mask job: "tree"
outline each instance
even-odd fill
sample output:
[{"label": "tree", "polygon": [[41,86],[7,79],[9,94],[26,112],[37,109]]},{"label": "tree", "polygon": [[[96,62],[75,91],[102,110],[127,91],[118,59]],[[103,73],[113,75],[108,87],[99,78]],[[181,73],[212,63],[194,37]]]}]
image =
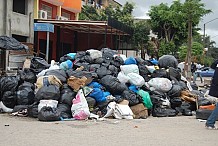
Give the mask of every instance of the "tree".
[{"label": "tree", "polygon": [[[189,3],[189,6],[186,2],[181,4],[180,0],[176,0],[178,1],[173,1],[172,5],[168,6],[170,5],[162,3],[161,4],[156,6],[152,6],[149,12],[150,20],[150,24],[153,31],[158,33],[158,38],[161,39],[162,43],[161,42],[162,45],[166,44],[168,45],[173,44],[176,46],[170,50],[171,55],[172,54],[176,54],[174,53],[177,52],[177,48],[187,41],[188,31],[188,14],[190,13],[188,8],[190,5]],[[192,23],[193,31],[193,32],[196,31],[196,26],[198,25],[199,21],[203,15],[207,14],[211,10],[205,10],[204,7],[205,6],[200,3],[200,0],[193,0],[194,6],[191,6],[195,12],[194,13],[195,20],[193,20],[193,25]]]},{"label": "tree", "polygon": [[144,58],[144,53],[145,53],[144,51],[146,50],[144,50],[147,43],[149,39],[148,34],[149,36],[150,30],[150,25],[145,20],[141,20],[143,21],[136,22],[134,25],[133,43],[135,47],[136,48],[140,50],[141,50],[141,57]]},{"label": "tree", "polygon": [[184,67],[185,73],[189,81],[191,78],[191,60],[192,54],[191,56],[192,40],[192,27],[196,27],[195,26],[200,23],[199,22],[202,17],[212,11],[208,10],[207,11],[204,7],[206,6],[202,3],[201,4],[201,0],[186,0],[183,7],[184,17],[187,18],[188,22],[188,44],[185,67],[185,69]]}]

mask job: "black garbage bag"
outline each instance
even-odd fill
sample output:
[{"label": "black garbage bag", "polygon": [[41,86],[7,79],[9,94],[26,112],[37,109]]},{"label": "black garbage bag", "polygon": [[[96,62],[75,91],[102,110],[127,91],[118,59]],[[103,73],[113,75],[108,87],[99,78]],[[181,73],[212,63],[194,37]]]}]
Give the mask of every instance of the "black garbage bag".
[{"label": "black garbage bag", "polygon": [[20,76],[20,79],[23,84],[24,81],[29,82],[33,84],[36,82],[37,78],[33,70],[28,68],[26,68],[23,70],[18,71],[18,76]]},{"label": "black garbage bag", "polygon": [[27,114],[29,117],[36,118],[38,117],[38,105],[39,103],[38,102],[34,102],[33,104],[28,106],[27,110]]},{"label": "black garbage bag", "polygon": [[72,90],[67,84],[64,84],[62,90],[61,89],[60,103],[67,104],[70,106],[72,106],[72,101],[75,97],[77,93]]},{"label": "black garbage bag", "polygon": [[125,92],[124,90],[121,96],[123,96],[121,97],[129,101],[129,106],[133,106],[138,104],[139,102],[139,100],[137,96],[133,91],[129,90],[125,90]]},{"label": "black garbage bag", "polygon": [[54,108],[45,106],[43,107],[42,107],[38,114],[38,119],[41,121],[59,121],[60,119],[60,114],[57,109],[58,108]]},{"label": "black garbage bag", "polygon": [[190,82],[190,84],[193,90],[198,90],[198,85],[196,83]]},{"label": "black garbage bag", "polygon": [[43,70],[49,68],[50,66],[43,58],[37,57],[35,57],[31,59],[31,63],[30,68],[37,74]]},{"label": "black garbage bag", "polygon": [[22,114],[26,114],[26,113],[28,106],[29,105],[17,105],[13,108],[12,113],[17,112],[23,112],[21,111],[26,112]]},{"label": "black garbage bag", "polygon": [[179,97],[174,97],[170,99],[170,104],[172,109],[176,109],[176,107],[180,107],[182,103],[182,99]]},{"label": "black garbage bag", "polygon": [[60,97],[60,91],[58,86],[54,85],[50,85],[48,86],[44,86],[40,88],[37,92],[35,96],[35,101],[39,101],[44,99],[45,100],[56,100],[58,101]]},{"label": "black garbage bag", "polygon": [[109,102],[107,101],[103,102],[98,102],[95,109],[93,111],[94,114],[97,114],[101,117],[105,116],[107,112],[107,106]]},{"label": "black garbage bag", "polygon": [[5,106],[9,108],[12,108],[13,109],[17,102],[17,99],[16,92],[12,91],[7,91],[3,93],[2,101]]},{"label": "black garbage bag", "polygon": [[85,55],[86,57],[87,53],[86,51],[79,51],[81,52],[77,52],[75,56],[75,60],[81,60],[82,61]]},{"label": "black garbage bag", "polygon": [[170,67],[177,68],[178,64],[178,62],[176,58],[174,56],[170,55],[164,55],[160,57],[158,61],[158,64],[160,68],[169,68]]},{"label": "black garbage bag", "polygon": [[146,78],[149,74],[150,76],[150,73],[146,66],[142,64],[138,64],[139,72],[140,75],[144,78]]},{"label": "black garbage bag", "polygon": [[96,72],[98,68],[100,68],[101,65],[99,64],[91,64],[89,68],[89,71],[92,72]]},{"label": "black garbage bag", "polygon": [[34,92],[30,87],[26,87],[21,85],[22,86],[18,88],[20,89],[17,91],[17,105],[30,105],[35,102],[34,101],[35,96]]},{"label": "black garbage bag", "polygon": [[18,88],[18,90],[22,90],[22,89],[27,87],[32,89],[34,92],[35,88],[35,85],[29,82],[25,82],[21,84]]},{"label": "black garbage bag", "polygon": [[122,57],[118,56],[113,57],[113,60],[110,61],[112,65],[116,66],[118,68],[122,65],[124,65],[124,61]]},{"label": "black garbage bag", "polygon": [[174,85],[173,83],[172,89],[171,87],[170,91],[167,92],[167,94],[170,98],[179,97],[180,97],[182,89],[181,86],[177,85]]},{"label": "black garbage bag", "polygon": [[144,65],[151,66],[154,64],[149,60],[145,60],[140,57],[136,57],[135,59],[137,63],[137,65],[143,65],[146,66]]},{"label": "black garbage bag", "polygon": [[75,59],[70,56],[66,54],[67,55],[62,56],[59,60],[59,63],[65,62],[65,61],[69,60],[73,62],[74,60]]},{"label": "black garbage bag", "polygon": [[196,104],[194,101],[193,103],[189,102],[182,102],[181,107],[182,109],[187,110],[196,111],[197,107],[196,108]]},{"label": "black garbage bag", "polygon": [[101,78],[99,83],[103,85],[106,89],[108,91],[112,94],[115,95],[121,95],[124,90],[128,90],[128,87],[124,84],[119,82],[119,80],[115,77],[114,77],[111,75],[108,75],[104,76],[102,79]]},{"label": "black garbage bag", "polygon": [[155,117],[172,117],[177,115],[177,114],[176,110],[169,108],[154,107],[152,110],[152,116]]},{"label": "black garbage bag", "polygon": [[92,112],[94,109],[96,105],[96,100],[92,97],[86,97],[86,101],[87,101],[90,112]]},{"label": "black garbage bag", "polygon": [[119,71],[117,67],[113,65],[109,65],[108,68],[108,70],[110,70],[112,75],[116,77],[117,77],[118,73],[118,71]]},{"label": "black garbage bag", "polygon": [[175,78],[179,81],[181,80],[181,74],[178,68],[169,67],[169,75],[170,77],[174,77]]},{"label": "black garbage bag", "polygon": [[108,75],[112,74],[112,72],[105,67],[103,66],[101,66],[101,67],[97,69],[96,74],[97,72],[98,76],[100,79],[105,76]]},{"label": "black garbage bag", "polygon": [[57,69],[53,70],[50,70],[45,73],[45,76],[52,75],[56,76],[62,83],[66,83],[67,81],[67,75],[65,71],[61,69]]},{"label": "black garbage bag", "polygon": [[199,97],[197,101],[198,102],[198,106],[202,106],[211,105],[212,104],[211,101],[206,98],[202,97]]},{"label": "black garbage bag", "polygon": [[73,76],[77,78],[82,78],[84,76],[87,78],[91,78],[92,77],[92,73],[88,71],[81,71],[70,69],[66,71],[67,76],[69,77]]},{"label": "black garbage bag", "polygon": [[76,60],[74,62],[73,69],[76,70],[78,68],[83,67],[83,71],[89,71],[90,63],[84,62],[82,62],[79,60],[80,61]]},{"label": "black garbage bag", "polygon": [[0,36],[0,47],[1,49],[10,50],[23,50],[27,51],[29,50],[28,46],[25,45],[15,39],[16,38],[5,36]]},{"label": "black garbage bag", "polygon": [[151,77],[155,78],[156,77],[168,78],[168,74],[166,70],[164,69],[156,69],[158,70],[154,70],[154,71],[151,75]]},{"label": "black garbage bag", "polygon": [[179,81],[178,83],[180,86],[182,90],[184,90],[188,89],[188,88],[185,82],[183,81]]},{"label": "black garbage bag", "polygon": [[[114,55],[117,54],[118,54],[118,52],[110,49],[108,48],[102,48],[101,50],[103,59],[105,60],[103,61],[109,62],[107,61],[111,62],[113,58]],[[116,65],[115,64],[115,66],[116,66]]]},{"label": "black garbage bag", "polygon": [[16,91],[18,84],[19,81],[17,77],[11,76],[4,76],[6,77],[1,77],[0,82],[0,90],[1,92],[8,91]]},{"label": "black garbage bag", "polygon": [[72,107],[67,104],[58,104],[57,106],[57,110],[60,114],[60,117],[64,119],[72,118],[71,108]]},{"label": "black garbage bag", "polygon": [[105,61],[104,60],[102,57],[98,57],[100,58],[97,58],[93,60],[93,64],[101,64]]}]

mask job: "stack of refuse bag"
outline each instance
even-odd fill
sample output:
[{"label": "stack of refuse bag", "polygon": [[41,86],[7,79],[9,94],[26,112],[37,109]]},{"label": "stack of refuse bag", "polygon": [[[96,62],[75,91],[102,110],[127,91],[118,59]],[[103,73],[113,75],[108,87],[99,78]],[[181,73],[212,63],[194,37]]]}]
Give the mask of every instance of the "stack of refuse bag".
[{"label": "stack of refuse bag", "polygon": [[197,103],[200,95],[196,93],[198,90],[193,90],[194,85],[189,83],[181,74],[180,70],[177,67],[178,63],[175,57],[170,55],[164,55],[158,60],[144,60],[139,57],[128,57],[108,48],[104,48],[97,50],[92,49],[76,53],[69,53],[60,58],[58,63],[52,61],[50,65],[43,59],[39,57],[32,58],[30,67],[19,71],[16,77],[10,76],[2,76],[0,79],[0,89],[1,93],[0,100],[0,106],[1,112],[7,112],[19,116],[27,116],[37,118],[41,121],[53,121],[74,119],[78,120],[82,120],[95,117],[100,118],[104,118],[111,117],[121,119],[148,118],[148,116],[163,117],[175,116],[180,115],[191,116],[193,111],[197,110]]}]

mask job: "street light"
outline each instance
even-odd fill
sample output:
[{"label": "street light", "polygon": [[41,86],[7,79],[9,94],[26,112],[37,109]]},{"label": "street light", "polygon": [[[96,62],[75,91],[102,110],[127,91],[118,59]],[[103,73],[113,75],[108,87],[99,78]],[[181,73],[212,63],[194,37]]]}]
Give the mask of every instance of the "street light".
[{"label": "street light", "polygon": [[205,48],[205,30],[206,24],[207,24],[213,21],[218,19],[218,18],[215,18],[205,23],[204,24],[204,32],[203,36],[204,46]]}]

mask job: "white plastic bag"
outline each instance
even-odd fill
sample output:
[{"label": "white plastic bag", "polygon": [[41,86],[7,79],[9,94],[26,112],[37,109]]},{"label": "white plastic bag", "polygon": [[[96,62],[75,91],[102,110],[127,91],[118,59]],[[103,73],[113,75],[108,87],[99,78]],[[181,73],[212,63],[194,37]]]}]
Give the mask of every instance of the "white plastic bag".
[{"label": "white plastic bag", "polygon": [[135,73],[139,74],[139,71],[138,66],[134,64],[129,64],[131,65],[121,65],[120,68],[122,72],[126,75],[128,75],[130,73]]},{"label": "white plastic bag", "polygon": [[102,57],[102,52],[98,50],[90,49],[86,51],[90,53],[90,57],[93,59],[96,59]]},{"label": "white plastic bag", "polygon": [[129,77],[125,75],[121,70],[120,72],[119,72],[117,77],[120,82],[123,83],[128,83],[130,79]]},{"label": "white plastic bag", "polygon": [[58,101],[54,100],[40,100],[40,102],[38,106],[38,111],[40,111],[42,107],[47,106],[48,107],[57,108]]},{"label": "white plastic bag", "polygon": [[71,108],[73,118],[77,119],[78,120],[82,120],[86,119],[90,116],[90,112],[89,109],[88,104],[81,88],[77,93],[76,97],[77,98],[73,99],[73,104]]},{"label": "white plastic bag", "polygon": [[156,70],[154,66],[146,66],[146,67],[150,73],[152,73]]},{"label": "white plastic bag", "polygon": [[13,109],[6,107],[2,102],[1,100],[0,105],[0,109],[4,110],[3,111],[3,112],[10,113],[14,110]]},{"label": "white plastic bag", "polygon": [[164,92],[168,92],[172,87],[172,84],[170,80],[166,78],[151,78],[153,79],[149,80],[148,85],[155,88],[156,90]]},{"label": "white plastic bag", "polygon": [[107,107],[107,113],[104,117],[106,118],[112,116],[113,116],[117,119],[133,119],[133,113],[129,106],[128,105],[124,105],[118,104],[115,102],[110,102]]},{"label": "white plastic bag", "polygon": [[145,83],[145,82],[144,78],[140,75],[136,73],[130,73],[127,75],[130,79],[129,80],[130,83],[136,86],[140,87],[144,85]]}]

